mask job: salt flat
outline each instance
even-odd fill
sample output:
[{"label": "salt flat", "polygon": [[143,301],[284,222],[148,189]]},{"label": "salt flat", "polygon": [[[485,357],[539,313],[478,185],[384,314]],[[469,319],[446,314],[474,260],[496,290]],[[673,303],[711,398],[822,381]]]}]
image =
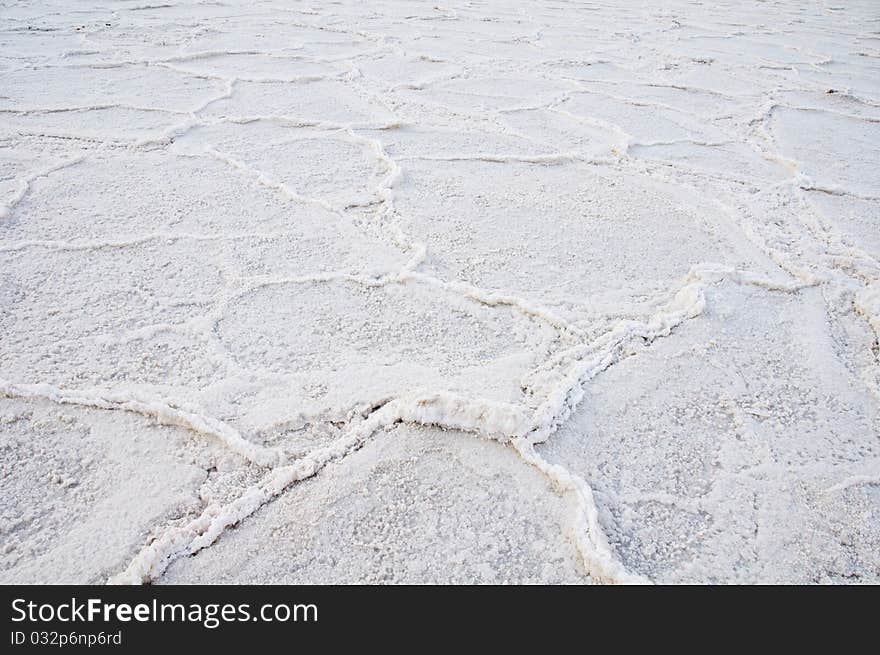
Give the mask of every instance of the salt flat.
[{"label": "salt flat", "polygon": [[96,582],[825,583],[880,582],[880,10],[876,2],[564,2],[377,2],[6,0],[0,8],[0,582]]}]

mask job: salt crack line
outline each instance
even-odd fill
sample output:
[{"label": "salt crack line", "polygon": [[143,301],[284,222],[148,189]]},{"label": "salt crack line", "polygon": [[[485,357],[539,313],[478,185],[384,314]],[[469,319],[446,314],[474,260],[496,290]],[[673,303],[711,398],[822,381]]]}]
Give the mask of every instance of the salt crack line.
[{"label": "salt crack line", "polygon": [[34,114],[47,115],[65,113],[81,113],[114,109],[122,109],[145,112],[185,115],[190,112],[165,108],[144,106],[125,103],[94,103],[96,104],[50,107],[26,107],[0,108],[0,114],[7,114],[23,116]]},{"label": "salt crack line", "polygon": [[583,333],[580,329],[542,306],[533,305],[518,297],[485,290],[462,282],[449,282],[428,274],[411,270],[415,263],[411,260],[399,270],[376,276],[367,276],[341,271],[333,271],[297,276],[273,276],[269,275],[234,278],[247,284],[237,293],[236,297],[250,293],[259,288],[292,284],[346,282],[372,288],[382,287],[394,284],[404,285],[411,282],[420,282],[452,293],[458,296],[488,307],[508,306],[524,316],[544,322],[562,333],[566,333],[576,338],[582,337]]},{"label": "salt crack line", "polygon": [[523,460],[536,468],[562,490],[571,493],[575,496],[577,510],[574,536],[577,549],[581,556],[586,570],[598,580],[618,584],[652,584],[648,578],[631,572],[616,558],[599,522],[598,509],[592,489],[584,479],[571,473],[562,466],[550,463],[538,454],[533,445],[528,440],[519,438],[512,441],[513,446]]},{"label": "salt crack line", "polygon": [[226,87],[222,92],[207,99],[187,113],[187,119],[169,128],[156,137],[148,137],[132,142],[131,147],[135,149],[151,146],[166,146],[196,127],[206,124],[197,115],[216,102],[232,98],[238,80],[234,77],[225,78]]},{"label": "salt crack line", "polygon": [[[527,316],[540,319],[560,330],[576,335],[581,334],[577,328],[544,308],[535,306],[519,298],[485,291],[464,283],[446,282],[415,270],[424,260],[427,250],[424,244],[414,242],[400,231],[394,240],[402,247],[411,251],[411,256],[401,271],[378,277],[369,277],[337,272],[293,278],[267,278],[258,284],[275,284],[308,282],[347,281],[373,287],[416,280],[441,287],[490,307],[501,306],[510,306]],[[390,217],[394,212],[394,188],[402,176],[402,170],[394,158],[389,156],[379,140],[362,136],[350,128],[340,128],[354,141],[371,147],[376,157],[385,166],[385,175],[373,191],[383,205],[383,217]],[[211,156],[253,177],[258,183],[296,202],[316,205],[346,220],[345,213],[331,204],[322,200],[302,195],[283,182],[273,179],[263,172],[244,162],[207,146],[204,151]]]},{"label": "salt crack line", "polygon": [[224,116],[209,119],[204,122],[208,124],[226,124],[243,125],[258,122],[272,122],[284,127],[299,128],[308,128],[321,131],[342,131],[357,130],[390,131],[403,128],[407,125],[405,122],[397,120],[389,122],[366,123],[327,121],[322,121],[302,118],[290,115],[274,113],[272,114],[259,114]]},{"label": "salt crack line", "polygon": [[800,173],[795,180],[799,189],[805,191],[810,191],[838,197],[849,197],[861,200],[873,202],[880,201],[880,196],[859,193],[845,188],[846,187],[831,185],[818,185],[807,175]]},{"label": "salt crack line", "polygon": [[273,179],[261,171],[244,162],[210,147],[205,147],[204,152],[218,160],[250,176],[260,184],[269,189],[277,192],[290,200],[306,205],[315,205],[339,216],[340,211],[329,203],[319,199],[303,195],[294,190],[284,183]]},{"label": "salt crack line", "polygon": [[18,179],[18,186],[9,199],[0,205],[0,220],[6,219],[12,212],[15,207],[23,200],[33,183],[39,178],[46,177],[52,173],[57,171],[74,165],[83,161],[84,156],[77,156],[51,165],[36,172]]},{"label": "salt crack line", "polygon": [[336,282],[347,282],[370,288],[376,288],[404,282],[405,272],[391,272],[387,274],[375,276],[368,276],[342,271],[330,271],[322,273],[318,273],[295,276],[275,276],[267,275],[243,277],[234,277],[230,279],[243,283],[242,288],[233,294],[232,298],[239,298],[261,288],[276,286]]},{"label": "salt crack line", "polygon": [[475,286],[463,282],[453,281],[445,281],[429,274],[413,271],[402,275],[403,280],[417,280],[441,288],[489,307],[509,306],[525,316],[540,320],[561,331],[579,338],[584,334],[578,327],[555,314],[545,307],[534,305],[519,297],[481,289]]},{"label": "salt crack line", "polygon": [[32,248],[43,248],[55,251],[82,251],[112,249],[121,249],[138,246],[153,241],[162,241],[171,242],[188,240],[202,242],[227,241],[233,241],[251,238],[268,239],[289,235],[285,230],[277,232],[253,232],[210,234],[201,234],[181,232],[153,232],[127,238],[88,240],[81,239],[67,240],[23,240],[0,246],[0,252],[15,252]]},{"label": "salt crack line", "polygon": [[367,418],[328,446],[318,449],[288,465],[275,468],[256,484],[249,487],[235,500],[225,505],[214,504],[209,506],[196,518],[181,526],[170,527],[142,549],[122,572],[110,578],[108,584],[142,584],[157,579],[175,559],[194,554],[214,543],[226,528],[236,525],[297,482],[314,476],[327,465],[362,447],[375,432],[399,422],[418,423],[493,435],[499,440],[505,440],[509,434],[522,434],[528,427],[528,414],[515,406],[501,403],[475,402],[452,394],[436,393],[419,395],[393,400],[372,412]]},{"label": "salt crack line", "polygon": [[524,155],[497,153],[486,153],[458,154],[445,156],[439,155],[427,155],[399,157],[403,161],[430,161],[443,162],[480,161],[490,163],[527,163],[532,164],[555,165],[570,163],[579,161],[583,158],[576,152],[562,152],[555,153],[532,155]]},{"label": "salt crack line", "polygon": [[669,335],[674,328],[704,311],[706,304],[705,292],[708,286],[727,280],[744,285],[757,286],[769,290],[792,293],[811,285],[798,282],[777,282],[737,269],[709,264],[692,266],[683,286],[667,304],[646,321],[623,321],[596,342],[601,345],[595,354],[581,353],[587,358],[576,362],[570,371],[534,412],[533,427],[525,436],[513,438],[512,444],[524,461],[534,466],[561,489],[574,494],[577,514],[575,543],[587,570],[591,575],[601,580],[626,584],[642,584],[651,582],[646,578],[630,572],[614,555],[598,519],[598,510],[591,487],[585,480],[557,464],[551,464],[538,454],[533,445],[546,441],[571,415],[584,396],[584,384],[620,359],[622,346],[631,339],[640,337],[647,340]]},{"label": "salt crack line", "polygon": [[829,495],[840,492],[853,487],[865,485],[880,485],[880,474],[875,475],[854,475],[846,478],[840,482],[829,487],[824,490],[822,494]]},{"label": "salt crack line", "polygon": [[577,346],[566,355],[574,361],[567,375],[548,395],[536,411],[536,427],[529,438],[532,443],[544,442],[569,417],[583,396],[583,385],[620,359],[622,346],[633,338],[639,338],[650,341],[670,334],[673,329],[687,320],[701,314],[706,306],[705,290],[711,285],[727,280],[738,284],[761,287],[768,290],[792,293],[812,285],[808,283],[769,280],[754,274],[729,267],[707,264],[699,264],[691,267],[682,287],[678,290],[670,301],[645,321],[624,320],[591,344]]},{"label": "salt crack line", "polygon": [[583,384],[618,360],[620,346],[634,336],[651,339],[670,334],[672,329],[687,319],[699,315],[705,307],[705,287],[725,279],[792,293],[807,284],[774,282],[735,269],[705,264],[693,267],[683,286],[669,303],[646,322],[624,321],[603,339],[600,353],[578,364],[541,406],[533,412],[523,406],[489,401],[475,401],[450,393],[418,393],[389,401],[330,445],[316,450],[291,464],[278,467],[227,505],[210,505],[199,516],[182,526],[170,527],[135,556],[126,570],[109,580],[116,584],[140,584],[157,579],[177,557],[194,554],[213,544],[226,528],[237,524],[297,482],[314,476],[325,466],[361,448],[375,432],[398,423],[430,425],[476,433],[503,443],[510,443],[523,460],[536,468],[559,488],[575,496],[576,508],[575,543],[588,574],[601,581],[626,584],[643,584],[651,581],[629,571],[614,555],[598,519],[598,510],[591,487],[584,479],[555,464],[550,464],[536,452],[534,445],[547,439],[570,415],[584,395]]},{"label": "salt crack line", "polygon": [[859,313],[865,318],[874,330],[880,340],[880,280],[860,289],[856,294],[854,301],[854,306]]},{"label": "salt crack line", "polygon": [[[428,247],[409,238],[398,229],[395,241],[402,247],[407,248],[413,253],[400,275],[385,278],[390,282],[403,282],[415,280],[431,284],[491,307],[502,306],[510,306],[526,316],[539,319],[562,331],[577,335],[581,334],[577,328],[543,307],[537,307],[519,298],[486,291],[461,282],[447,282],[433,276],[417,272],[417,268],[425,259]],[[384,164],[386,174],[373,191],[383,204],[383,217],[389,218],[395,213],[394,200],[394,189],[404,174],[396,159],[389,156],[380,140],[365,137],[356,133],[353,128],[346,130],[352,138],[373,148],[376,158]]]},{"label": "salt crack line", "polygon": [[[858,290],[853,300],[853,305],[857,313],[865,319],[873,330],[875,335],[875,348],[880,346],[880,280]],[[863,379],[869,390],[880,400],[880,376],[877,365],[864,370]],[[880,364],[880,357],[875,357],[877,364]]]},{"label": "salt crack line", "polygon": [[[345,71],[326,75],[317,74],[282,77],[270,76],[236,76],[237,80],[242,82],[272,84],[307,84],[320,81],[341,79],[345,75]],[[153,65],[198,79],[217,80],[225,82],[231,78],[220,74],[196,70],[165,61],[166,62],[158,62]]]},{"label": "salt crack line", "polygon": [[194,432],[214,437],[231,450],[253,463],[265,467],[275,466],[283,461],[284,455],[280,450],[267,448],[244,439],[234,428],[219,420],[173,406],[159,399],[138,397],[134,391],[119,392],[103,389],[64,389],[43,383],[33,384],[15,384],[0,377],[0,397],[16,398],[34,400],[48,400],[56,403],[135,413],[155,419],[159,424],[185,428]]}]

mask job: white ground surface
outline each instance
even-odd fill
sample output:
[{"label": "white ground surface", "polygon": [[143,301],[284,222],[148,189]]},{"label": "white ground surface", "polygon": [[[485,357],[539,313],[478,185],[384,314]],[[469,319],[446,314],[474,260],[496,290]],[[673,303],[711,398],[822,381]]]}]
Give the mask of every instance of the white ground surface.
[{"label": "white ground surface", "polygon": [[0,1],[0,582],[880,582],[880,172],[880,6],[874,1],[743,3],[660,2],[376,2]]}]

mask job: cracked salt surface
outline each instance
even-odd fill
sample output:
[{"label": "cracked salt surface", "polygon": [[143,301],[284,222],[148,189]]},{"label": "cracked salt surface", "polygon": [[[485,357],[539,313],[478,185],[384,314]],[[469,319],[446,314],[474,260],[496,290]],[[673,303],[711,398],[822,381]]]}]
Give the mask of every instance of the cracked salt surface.
[{"label": "cracked salt surface", "polygon": [[381,3],[169,2],[153,7],[136,2],[67,1],[0,4],[0,582],[880,582],[880,176],[879,14],[875,3],[669,4],[655,10],[626,3]]}]

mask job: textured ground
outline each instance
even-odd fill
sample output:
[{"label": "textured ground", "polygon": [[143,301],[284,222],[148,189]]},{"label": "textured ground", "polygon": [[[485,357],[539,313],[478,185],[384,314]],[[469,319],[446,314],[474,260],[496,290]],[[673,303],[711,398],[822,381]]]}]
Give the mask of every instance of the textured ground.
[{"label": "textured ground", "polygon": [[0,0],[0,582],[880,582],[880,9],[875,1],[746,3],[518,2],[380,2]]}]

